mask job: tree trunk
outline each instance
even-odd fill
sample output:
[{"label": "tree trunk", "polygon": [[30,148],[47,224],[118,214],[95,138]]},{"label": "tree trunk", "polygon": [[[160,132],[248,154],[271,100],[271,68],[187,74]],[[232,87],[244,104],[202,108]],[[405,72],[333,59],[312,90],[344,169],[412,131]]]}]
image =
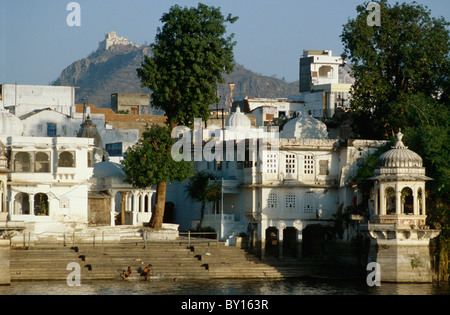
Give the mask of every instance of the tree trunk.
[{"label": "tree trunk", "polygon": [[150,228],[158,229],[162,228],[162,226],[164,215],[165,206],[166,192],[166,188],[167,184],[166,182],[162,182],[157,184],[156,199],[155,209],[154,209],[150,222]]},{"label": "tree trunk", "polygon": [[123,225],[125,225],[125,203],[126,193],[124,192],[122,192],[121,207],[121,220],[120,224]]}]

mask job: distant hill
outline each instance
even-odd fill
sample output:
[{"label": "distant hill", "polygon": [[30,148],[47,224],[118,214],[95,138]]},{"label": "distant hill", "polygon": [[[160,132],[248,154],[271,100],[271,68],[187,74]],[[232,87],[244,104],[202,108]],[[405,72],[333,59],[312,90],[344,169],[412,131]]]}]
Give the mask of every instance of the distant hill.
[{"label": "distant hill", "polygon": [[[58,86],[76,86],[76,103],[83,104],[89,96],[89,103],[104,108],[110,108],[111,93],[150,93],[149,91],[141,88],[139,79],[135,70],[140,67],[145,56],[150,56],[151,52],[150,46],[114,45],[106,49],[99,49],[88,56],[69,65],[52,84]],[[253,97],[284,98],[298,93],[298,82],[288,83],[277,78],[259,75],[245,68],[241,65],[236,64],[234,72],[225,76],[227,83],[235,83],[234,98],[248,96]],[[228,84],[224,84],[219,87],[218,92],[221,98],[221,103],[219,107],[230,102],[230,88]]]}]

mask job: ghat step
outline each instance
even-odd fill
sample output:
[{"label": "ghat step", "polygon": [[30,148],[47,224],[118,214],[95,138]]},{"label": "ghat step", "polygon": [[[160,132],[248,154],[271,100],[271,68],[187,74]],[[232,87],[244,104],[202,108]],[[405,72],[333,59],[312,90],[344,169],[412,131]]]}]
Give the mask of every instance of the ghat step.
[{"label": "ghat step", "polygon": [[295,277],[305,275],[306,271],[299,265],[298,261],[279,262],[275,261],[268,264],[249,254],[240,248],[224,246],[220,244],[208,245],[195,245],[188,248],[186,244],[165,242],[157,243],[153,242],[145,248],[140,244],[107,244],[103,246],[81,246],[72,248],[59,246],[38,246],[27,249],[11,249],[11,281],[60,280],[65,281],[71,270],[67,270],[68,263],[77,262],[81,268],[81,280],[120,280],[120,274],[130,266],[134,272],[131,278],[135,280],[143,280],[139,273],[149,264],[153,264],[152,277],[159,279],[199,279],[222,278],[276,278]]}]

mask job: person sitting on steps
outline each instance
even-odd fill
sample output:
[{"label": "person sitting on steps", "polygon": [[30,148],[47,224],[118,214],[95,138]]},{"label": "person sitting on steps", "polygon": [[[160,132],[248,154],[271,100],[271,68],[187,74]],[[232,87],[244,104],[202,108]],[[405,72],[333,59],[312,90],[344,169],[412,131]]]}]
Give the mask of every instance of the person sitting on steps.
[{"label": "person sitting on steps", "polygon": [[145,281],[148,281],[149,279],[149,275],[150,277],[152,265],[150,264],[146,266],[143,271],[143,274],[145,278]]},{"label": "person sitting on steps", "polygon": [[123,280],[125,280],[129,277],[130,277],[132,273],[132,269],[129,265],[127,270],[123,272],[122,277]]}]

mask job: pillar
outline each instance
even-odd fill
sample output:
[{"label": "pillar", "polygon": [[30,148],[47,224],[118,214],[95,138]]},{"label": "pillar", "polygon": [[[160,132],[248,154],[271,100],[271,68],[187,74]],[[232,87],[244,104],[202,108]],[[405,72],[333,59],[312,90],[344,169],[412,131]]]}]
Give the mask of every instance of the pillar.
[{"label": "pillar", "polygon": [[278,228],[278,259],[281,260],[283,259],[283,233],[284,229],[280,228]]},{"label": "pillar", "polygon": [[399,184],[395,185],[395,198],[396,210],[396,214],[398,215],[402,213],[402,209],[401,194],[401,190],[399,188]]},{"label": "pillar", "polygon": [[277,225],[278,235],[278,256],[279,260],[282,260],[283,258],[283,244],[284,230],[286,227],[286,223],[283,221],[279,221]]},{"label": "pillar", "polygon": [[132,202],[133,200],[132,207],[132,225],[135,226],[137,222],[137,217],[138,209],[139,205],[138,194],[136,191],[133,191],[132,194]]},{"label": "pillar", "polygon": [[30,207],[29,211],[31,216],[35,216],[34,209],[34,197],[35,195],[33,194],[29,194],[29,203]]},{"label": "pillar", "polygon": [[386,215],[386,201],[385,192],[385,188],[383,185],[379,185],[380,189],[379,190],[380,196],[379,201],[380,199],[379,210],[379,215]]},{"label": "pillar", "polygon": [[295,220],[294,222],[294,226],[296,229],[296,242],[297,258],[301,258],[302,256],[302,235],[303,225],[301,220]]},{"label": "pillar", "polygon": [[260,255],[262,261],[265,257],[265,242],[266,244],[265,235],[265,224],[263,224],[263,221],[262,221],[257,224],[257,234],[259,234],[260,242]]},{"label": "pillar", "polygon": [[116,205],[115,198],[115,192],[111,192],[112,198],[111,197],[110,210],[110,226],[115,226],[115,209]]}]

